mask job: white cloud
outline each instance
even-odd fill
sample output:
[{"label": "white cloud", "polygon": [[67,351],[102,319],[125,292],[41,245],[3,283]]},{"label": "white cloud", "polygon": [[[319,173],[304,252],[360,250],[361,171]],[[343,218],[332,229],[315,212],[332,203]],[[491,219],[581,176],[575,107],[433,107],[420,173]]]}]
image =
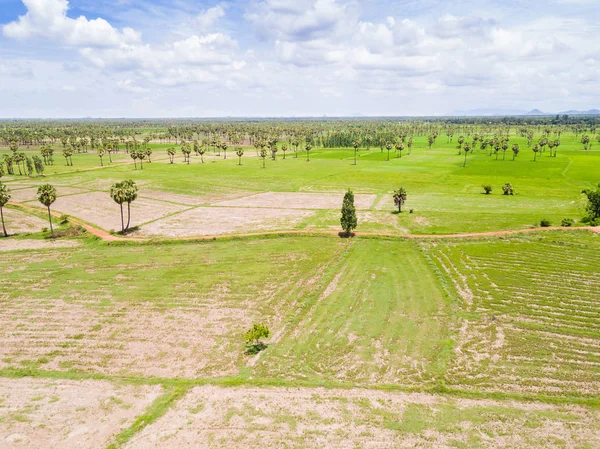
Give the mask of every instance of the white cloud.
[{"label": "white cloud", "polygon": [[34,37],[47,38],[75,46],[87,46],[108,47],[139,42],[141,36],[131,28],[124,28],[121,32],[114,28],[106,21],[101,18],[90,20],[83,16],[74,19],[67,16],[68,6],[68,0],[22,0],[27,8],[27,13],[16,20],[3,26],[3,34],[7,37],[21,40]]},{"label": "white cloud", "polygon": [[214,24],[221,18],[225,16],[225,5],[220,4],[216,6],[208,9],[199,14],[196,18],[196,22],[200,28],[200,29],[205,30],[210,28]]}]

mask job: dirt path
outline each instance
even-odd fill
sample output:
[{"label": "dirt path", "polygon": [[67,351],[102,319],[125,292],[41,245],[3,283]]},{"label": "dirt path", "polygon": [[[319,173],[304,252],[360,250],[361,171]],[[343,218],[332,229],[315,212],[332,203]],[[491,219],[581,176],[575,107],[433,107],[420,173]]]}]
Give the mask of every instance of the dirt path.
[{"label": "dirt path", "polygon": [[[420,239],[476,238],[502,236],[545,231],[561,231],[566,232],[570,231],[585,230],[592,232],[596,234],[600,234],[600,227],[595,227],[587,226],[585,227],[542,227],[514,230],[504,230],[483,232],[467,233],[443,234],[401,234],[385,233],[355,232],[355,236]],[[192,241],[193,240],[212,240],[261,236],[279,235],[283,234],[288,235],[314,235],[321,236],[338,235],[340,231],[330,230],[281,230],[279,231],[270,231],[251,233],[238,233],[218,235],[204,235],[174,238],[167,238],[167,240]],[[150,238],[136,237],[126,237],[114,235],[106,231],[88,224],[72,216],[69,216],[69,221],[74,224],[81,226],[88,232],[106,241],[119,241],[146,242],[151,240]],[[38,207],[16,202],[7,203],[22,209],[40,211]],[[56,211],[51,211],[52,215],[59,218],[63,213]]]}]

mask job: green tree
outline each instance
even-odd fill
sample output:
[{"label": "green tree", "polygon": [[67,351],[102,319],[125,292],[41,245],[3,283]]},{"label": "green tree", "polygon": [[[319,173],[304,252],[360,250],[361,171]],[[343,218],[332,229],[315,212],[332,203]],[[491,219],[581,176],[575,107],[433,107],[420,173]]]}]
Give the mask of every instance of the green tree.
[{"label": "green tree", "polygon": [[514,190],[511,184],[510,183],[506,183],[502,186],[503,194],[506,195],[514,195]]},{"label": "green tree", "polygon": [[311,151],[312,147],[312,145],[308,143],[306,143],[305,148],[307,158],[306,161],[310,161],[309,156],[309,152]]},{"label": "green tree", "polygon": [[538,144],[536,144],[532,147],[532,151],[534,152],[534,162],[536,161],[538,152],[540,151],[540,148]]},{"label": "green tree", "polygon": [[358,149],[361,143],[359,139],[355,139],[353,142],[354,154],[354,165],[357,165],[357,155]]},{"label": "green tree", "polygon": [[137,199],[138,193],[138,188],[133,180],[127,180],[123,181],[125,196],[125,201],[127,204],[127,209],[128,215],[127,224],[125,228],[125,232],[129,229],[130,225],[131,213],[131,203]]},{"label": "green tree", "polygon": [[518,143],[516,143],[512,145],[513,158],[512,160],[514,161],[519,152],[520,148]]},{"label": "green tree", "polygon": [[256,354],[262,350],[266,349],[267,345],[262,342],[261,339],[270,337],[270,330],[266,325],[262,324],[255,324],[244,334],[244,338],[248,347],[247,348],[247,353],[252,354]]},{"label": "green tree", "polygon": [[170,165],[174,163],[174,157],[176,153],[176,149],[173,147],[171,147],[166,150],[170,161]]},{"label": "green tree", "polygon": [[54,237],[51,212],[50,206],[55,202],[57,193],[55,187],[49,184],[45,184],[38,187],[37,194],[38,201],[42,204],[47,207],[48,213],[49,225],[50,223],[51,236]]},{"label": "green tree", "polygon": [[[243,148],[238,146],[237,148],[236,146],[236,155],[238,156],[239,160],[239,161],[238,165],[241,166],[242,164],[241,162],[244,152]],[[285,159],[285,156],[284,157]]]},{"label": "green tree", "polygon": [[6,230],[4,218],[3,213],[3,209],[5,205],[9,202],[11,198],[10,189],[4,184],[0,181],[0,217],[2,224],[3,233],[5,237],[8,237],[8,234]]},{"label": "green tree", "polygon": [[463,146],[464,156],[464,162],[463,167],[466,167],[467,159],[468,152],[471,151],[471,147],[469,142],[465,142]]},{"label": "green tree", "polygon": [[393,199],[395,204],[398,208],[398,212],[401,213],[402,211],[402,207],[404,204],[407,198],[407,191],[404,187],[400,187],[400,188],[394,191],[393,194]]},{"label": "green tree", "polygon": [[110,191],[110,195],[113,200],[120,206],[120,210],[122,227],[122,232],[124,235],[125,231],[124,215],[123,204],[127,201],[126,191],[126,187],[123,182],[119,182],[112,185]]},{"label": "green tree", "polygon": [[39,156],[35,155],[32,156],[34,167],[36,172],[39,176],[43,176],[44,170],[45,169],[44,164],[42,160]]},{"label": "green tree", "polygon": [[340,224],[346,235],[350,235],[353,230],[357,228],[357,222],[356,209],[354,203],[354,196],[353,191],[349,190],[345,193],[342,205],[341,214]]},{"label": "green tree", "polygon": [[586,195],[588,203],[586,207],[588,214],[589,221],[593,224],[597,224],[598,220],[600,220],[600,183],[597,189],[593,190],[589,189],[583,190],[582,193]]},{"label": "green tree", "polygon": [[260,151],[259,156],[262,160],[263,162],[263,164],[262,168],[266,168],[266,163],[267,151],[263,146]]}]

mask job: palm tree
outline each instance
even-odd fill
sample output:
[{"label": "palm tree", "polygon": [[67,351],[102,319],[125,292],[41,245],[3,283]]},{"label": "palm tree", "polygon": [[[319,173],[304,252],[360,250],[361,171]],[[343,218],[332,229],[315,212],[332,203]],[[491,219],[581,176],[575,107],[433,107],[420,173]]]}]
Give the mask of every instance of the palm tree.
[{"label": "palm tree", "polygon": [[128,216],[127,224],[124,231],[128,231],[130,224],[131,212],[130,208],[132,202],[136,200],[138,195],[138,188],[133,180],[127,180],[122,182],[124,188],[125,198],[125,202],[127,202],[128,208],[127,206]]},{"label": "palm tree", "polygon": [[308,143],[306,143],[305,148],[306,153],[307,157],[306,162],[310,161],[309,157],[309,153],[312,148],[312,145]]},{"label": "palm tree", "polygon": [[540,150],[540,148],[538,144],[535,144],[532,148],[532,149],[534,153],[534,162],[536,161],[537,155]]},{"label": "palm tree", "polygon": [[137,151],[133,150],[130,152],[130,156],[134,161],[134,169],[137,169],[136,160],[137,162],[138,155]]},{"label": "palm tree", "polygon": [[466,167],[467,157],[468,152],[471,150],[471,147],[469,142],[465,142],[463,146],[464,156],[464,162],[463,167]]},{"label": "palm tree", "polygon": [[385,146],[387,151],[387,161],[391,160],[390,159],[389,154],[390,156],[390,152],[393,147],[392,143],[388,141]]},{"label": "palm tree", "polygon": [[263,167],[261,168],[266,168],[266,164],[267,150],[263,147],[260,151],[259,155],[263,162]]},{"label": "palm tree", "polygon": [[285,160],[286,158],[286,152],[288,149],[288,145],[284,143],[283,143],[281,148],[284,155],[283,159]]},{"label": "palm tree", "polygon": [[55,202],[56,198],[56,191],[55,187],[49,184],[45,184],[38,187],[37,194],[38,201],[42,204],[47,207],[48,213],[49,225],[50,223],[51,236],[54,237],[50,206]]},{"label": "palm tree", "polygon": [[5,225],[3,213],[3,209],[6,204],[10,201],[11,197],[10,191],[6,185],[0,182],[0,217],[2,224],[3,233],[5,237],[8,237],[8,234],[6,230]]},{"label": "palm tree", "polygon": [[399,158],[403,157],[402,156],[402,152],[404,149],[404,145],[402,142],[398,142],[395,144],[395,148],[399,155]]},{"label": "palm tree", "polygon": [[176,153],[176,149],[173,147],[166,149],[169,158],[170,160],[170,164],[173,164],[174,162],[174,157]]},{"label": "palm tree", "polygon": [[355,139],[353,142],[354,152],[354,165],[357,165],[357,152],[359,147],[361,143],[359,139]]},{"label": "palm tree", "polygon": [[103,159],[105,152],[106,151],[102,148],[98,148],[97,153],[101,161],[101,166],[103,166]]},{"label": "palm tree", "polygon": [[514,161],[519,152],[519,145],[520,144],[516,143],[512,145],[513,158],[512,160]]},{"label": "palm tree", "polygon": [[120,206],[121,219],[122,225],[122,232],[124,235],[125,231],[123,205],[126,201],[126,196],[125,187],[123,182],[119,182],[112,185],[110,191],[110,195],[113,200]]},{"label": "palm tree", "polygon": [[407,198],[407,192],[405,188],[404,187],[400,187],[400,188],[394,191],[393,194],[393,199],[395,204],[398,208],[398,212],[401,213],[402,211],[402,207],[405,202]]},{"label": "palm tree", "polygon": [[244,151],[242,147],[236,147],[236,155],[238,156],[239,160],[239,161],[238,165],[242,166],[241,160],[244,153]]}]

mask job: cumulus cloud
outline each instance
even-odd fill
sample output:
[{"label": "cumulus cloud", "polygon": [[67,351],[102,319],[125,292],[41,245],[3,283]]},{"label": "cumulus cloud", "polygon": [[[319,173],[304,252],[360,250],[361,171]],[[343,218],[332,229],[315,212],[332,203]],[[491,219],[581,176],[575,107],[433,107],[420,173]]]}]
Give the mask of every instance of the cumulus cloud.
[{"label": "cumulus cloud", "polygon": [[204,30],[210,28],[214,24],[221,18],[225,16],[225,4],[219,4],[200,13],[196,18],[196,22],[200,28]]},{"label": "cumulus cloud", "polygon": [[3,26],[3,34],[7,37],[21,40],[34,37],[48,38],[74,46],[93,46],[102,47],[117,46],[121,44],[132,44],[140,41],[140,35],[131,28],[125,28],[121,31],[114,28],[105,20],[101,18],[90,20],[83,16],[74,19],[67,16],[68,6],[68,0],[22,0],[27,9],[27,13],[16,20]]}]

